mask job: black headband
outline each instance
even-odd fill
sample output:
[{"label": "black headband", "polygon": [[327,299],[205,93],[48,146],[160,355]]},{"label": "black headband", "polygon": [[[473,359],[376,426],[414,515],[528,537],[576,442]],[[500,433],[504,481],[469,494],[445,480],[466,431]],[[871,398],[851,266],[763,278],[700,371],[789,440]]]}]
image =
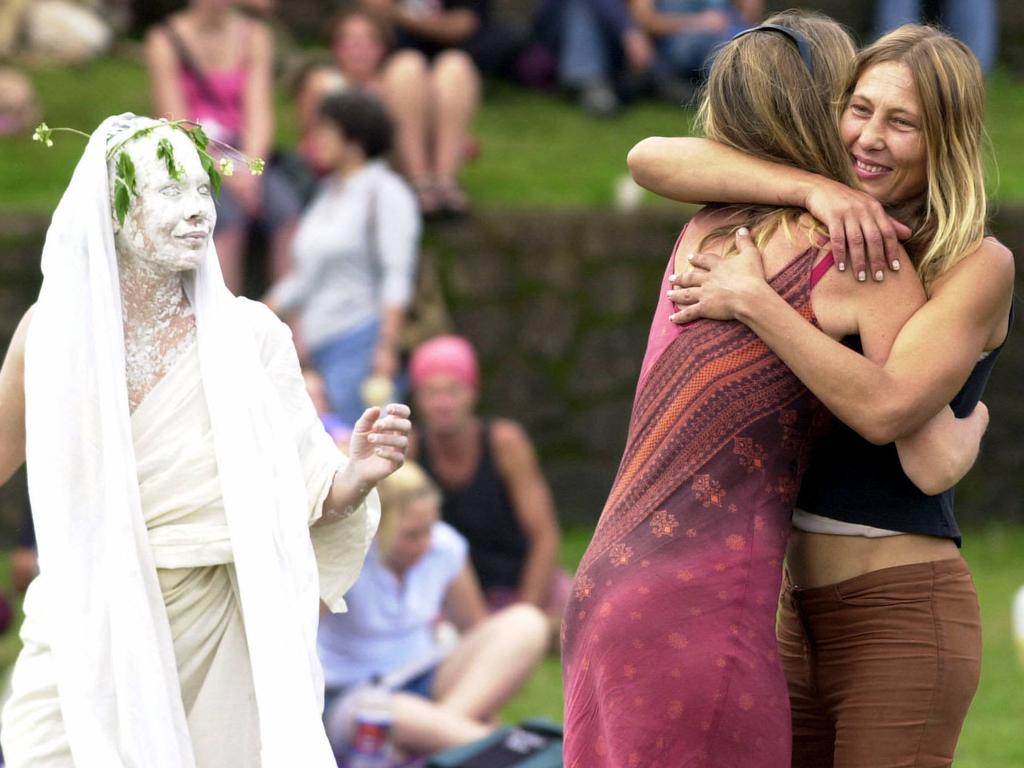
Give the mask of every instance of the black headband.
[{"label": "black headband", "polygon": [[813,78],[814,72],[814,66],[809,43],[806,37],[800,31],[774,24],[762,24],[762,25],[750,28],[737,33],[732,39],[735,40],[750,33],[760,31],[771,31],[783,34],[795,44],[800,55]]}]

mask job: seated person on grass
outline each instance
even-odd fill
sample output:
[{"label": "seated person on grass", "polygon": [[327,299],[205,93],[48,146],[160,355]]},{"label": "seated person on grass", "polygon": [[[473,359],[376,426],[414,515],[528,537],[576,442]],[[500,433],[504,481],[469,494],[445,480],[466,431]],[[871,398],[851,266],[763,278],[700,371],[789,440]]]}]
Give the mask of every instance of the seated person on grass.
[{"label": "seated person on grass", "polygon": [[[547,649],[548,629],[544,615],[535,607],[519,603],[489,617],[480,590],[468,560],[466,540],[439,519],[440,493],[423,470],[410,462],[397,471],[392,482],[379,486],[382,514],[380,528],[358,580],[347,595],[348,613],[322,615],[317,644],[326,682],[325,725],[336,752],[342,753],[350,736],[352,704],[360,686],[377,677],[392,690],[393,737],[396,747],[406,754],[424,754],[468,743],[490,734],[502,706],[519,690]],[[442,611],[461,633],[457,642],[443,644],[434,635]]]},{"label": "seated person on grass", "polygon": [[567,572],[557,565],[560,531],[552,494],[528,434],[517,422],[503,418],[485,419],[475,412],[480,395],[480,376],[476,353],[469,341],[461,336],[436,336],[415,348],[409,364],[410,385],[416,404],[416,424],[410,451],[440,488],[443,495],[442,518],[468,540],[472,562],[491,611],[518,601],[534,604],[548,615],[554,639],[570,592],[571,580]]}]

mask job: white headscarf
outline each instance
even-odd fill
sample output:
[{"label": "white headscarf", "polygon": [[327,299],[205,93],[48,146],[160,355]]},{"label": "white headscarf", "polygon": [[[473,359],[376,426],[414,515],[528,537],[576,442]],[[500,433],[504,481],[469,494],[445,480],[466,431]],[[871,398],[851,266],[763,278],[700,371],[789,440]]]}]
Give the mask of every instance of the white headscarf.
[{"label": "white headscarf", "polygon": [[[190,768],[195,765],[179,686],[171,636],[141,508],[127,397],[120,286],[113,236],[106,156],[108,137],[135,116],[107,118],[94,132],[53,217],[42,254],[43,283],[27,339],[25,371],[28,476],[48,605],[47,617],[65,726],[76,765],[110,768]],[[202,381],[211,419],[226,516],[229,525],[259,713],[263,768],[335,766],[321,723],[322,678],[315,650],[318,578],[305,511],[309,505],[294,440],[240,304],[225,287],[213,244],[185,288],[195,309]]]}]

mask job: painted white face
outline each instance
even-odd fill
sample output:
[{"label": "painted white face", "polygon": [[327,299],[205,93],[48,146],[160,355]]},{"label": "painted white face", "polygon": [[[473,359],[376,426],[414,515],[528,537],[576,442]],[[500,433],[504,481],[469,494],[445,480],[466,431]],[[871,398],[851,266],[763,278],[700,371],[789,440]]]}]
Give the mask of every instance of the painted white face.
[{"label": "painted white face", "polygon": [[[115,246],[120,259],[133,261],[144,267],[162,273],[181,272],[197,268],[205,256],[216,219],[216,214],[209,177],[203,168],[197,151],[189,138],[177,129],[165,128],[130,142],[126,147],[135,166],[137,193],[132,199],[123,227],[115,221]],[[174,150],[174,157],[183,170],[183,177],[177,181],[170,175],[165,160],[157,156],[158,141],[168,139]]]}]

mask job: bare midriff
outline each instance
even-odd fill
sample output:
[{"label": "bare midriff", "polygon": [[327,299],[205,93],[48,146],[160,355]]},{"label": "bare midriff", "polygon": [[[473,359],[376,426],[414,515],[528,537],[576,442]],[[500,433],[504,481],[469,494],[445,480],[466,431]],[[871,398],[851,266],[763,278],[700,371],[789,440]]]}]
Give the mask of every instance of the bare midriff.
[{"label": "bare midriff", "polygon": [[792,584],[797,587],[810,588],[833,584],[885,568],[924,562],[960,558],[960,552],[955,543],[949,539],[916,534],[905,534],[880,538],[869,538],[815,533],[793,530],[788,545],[786,563]]}]

